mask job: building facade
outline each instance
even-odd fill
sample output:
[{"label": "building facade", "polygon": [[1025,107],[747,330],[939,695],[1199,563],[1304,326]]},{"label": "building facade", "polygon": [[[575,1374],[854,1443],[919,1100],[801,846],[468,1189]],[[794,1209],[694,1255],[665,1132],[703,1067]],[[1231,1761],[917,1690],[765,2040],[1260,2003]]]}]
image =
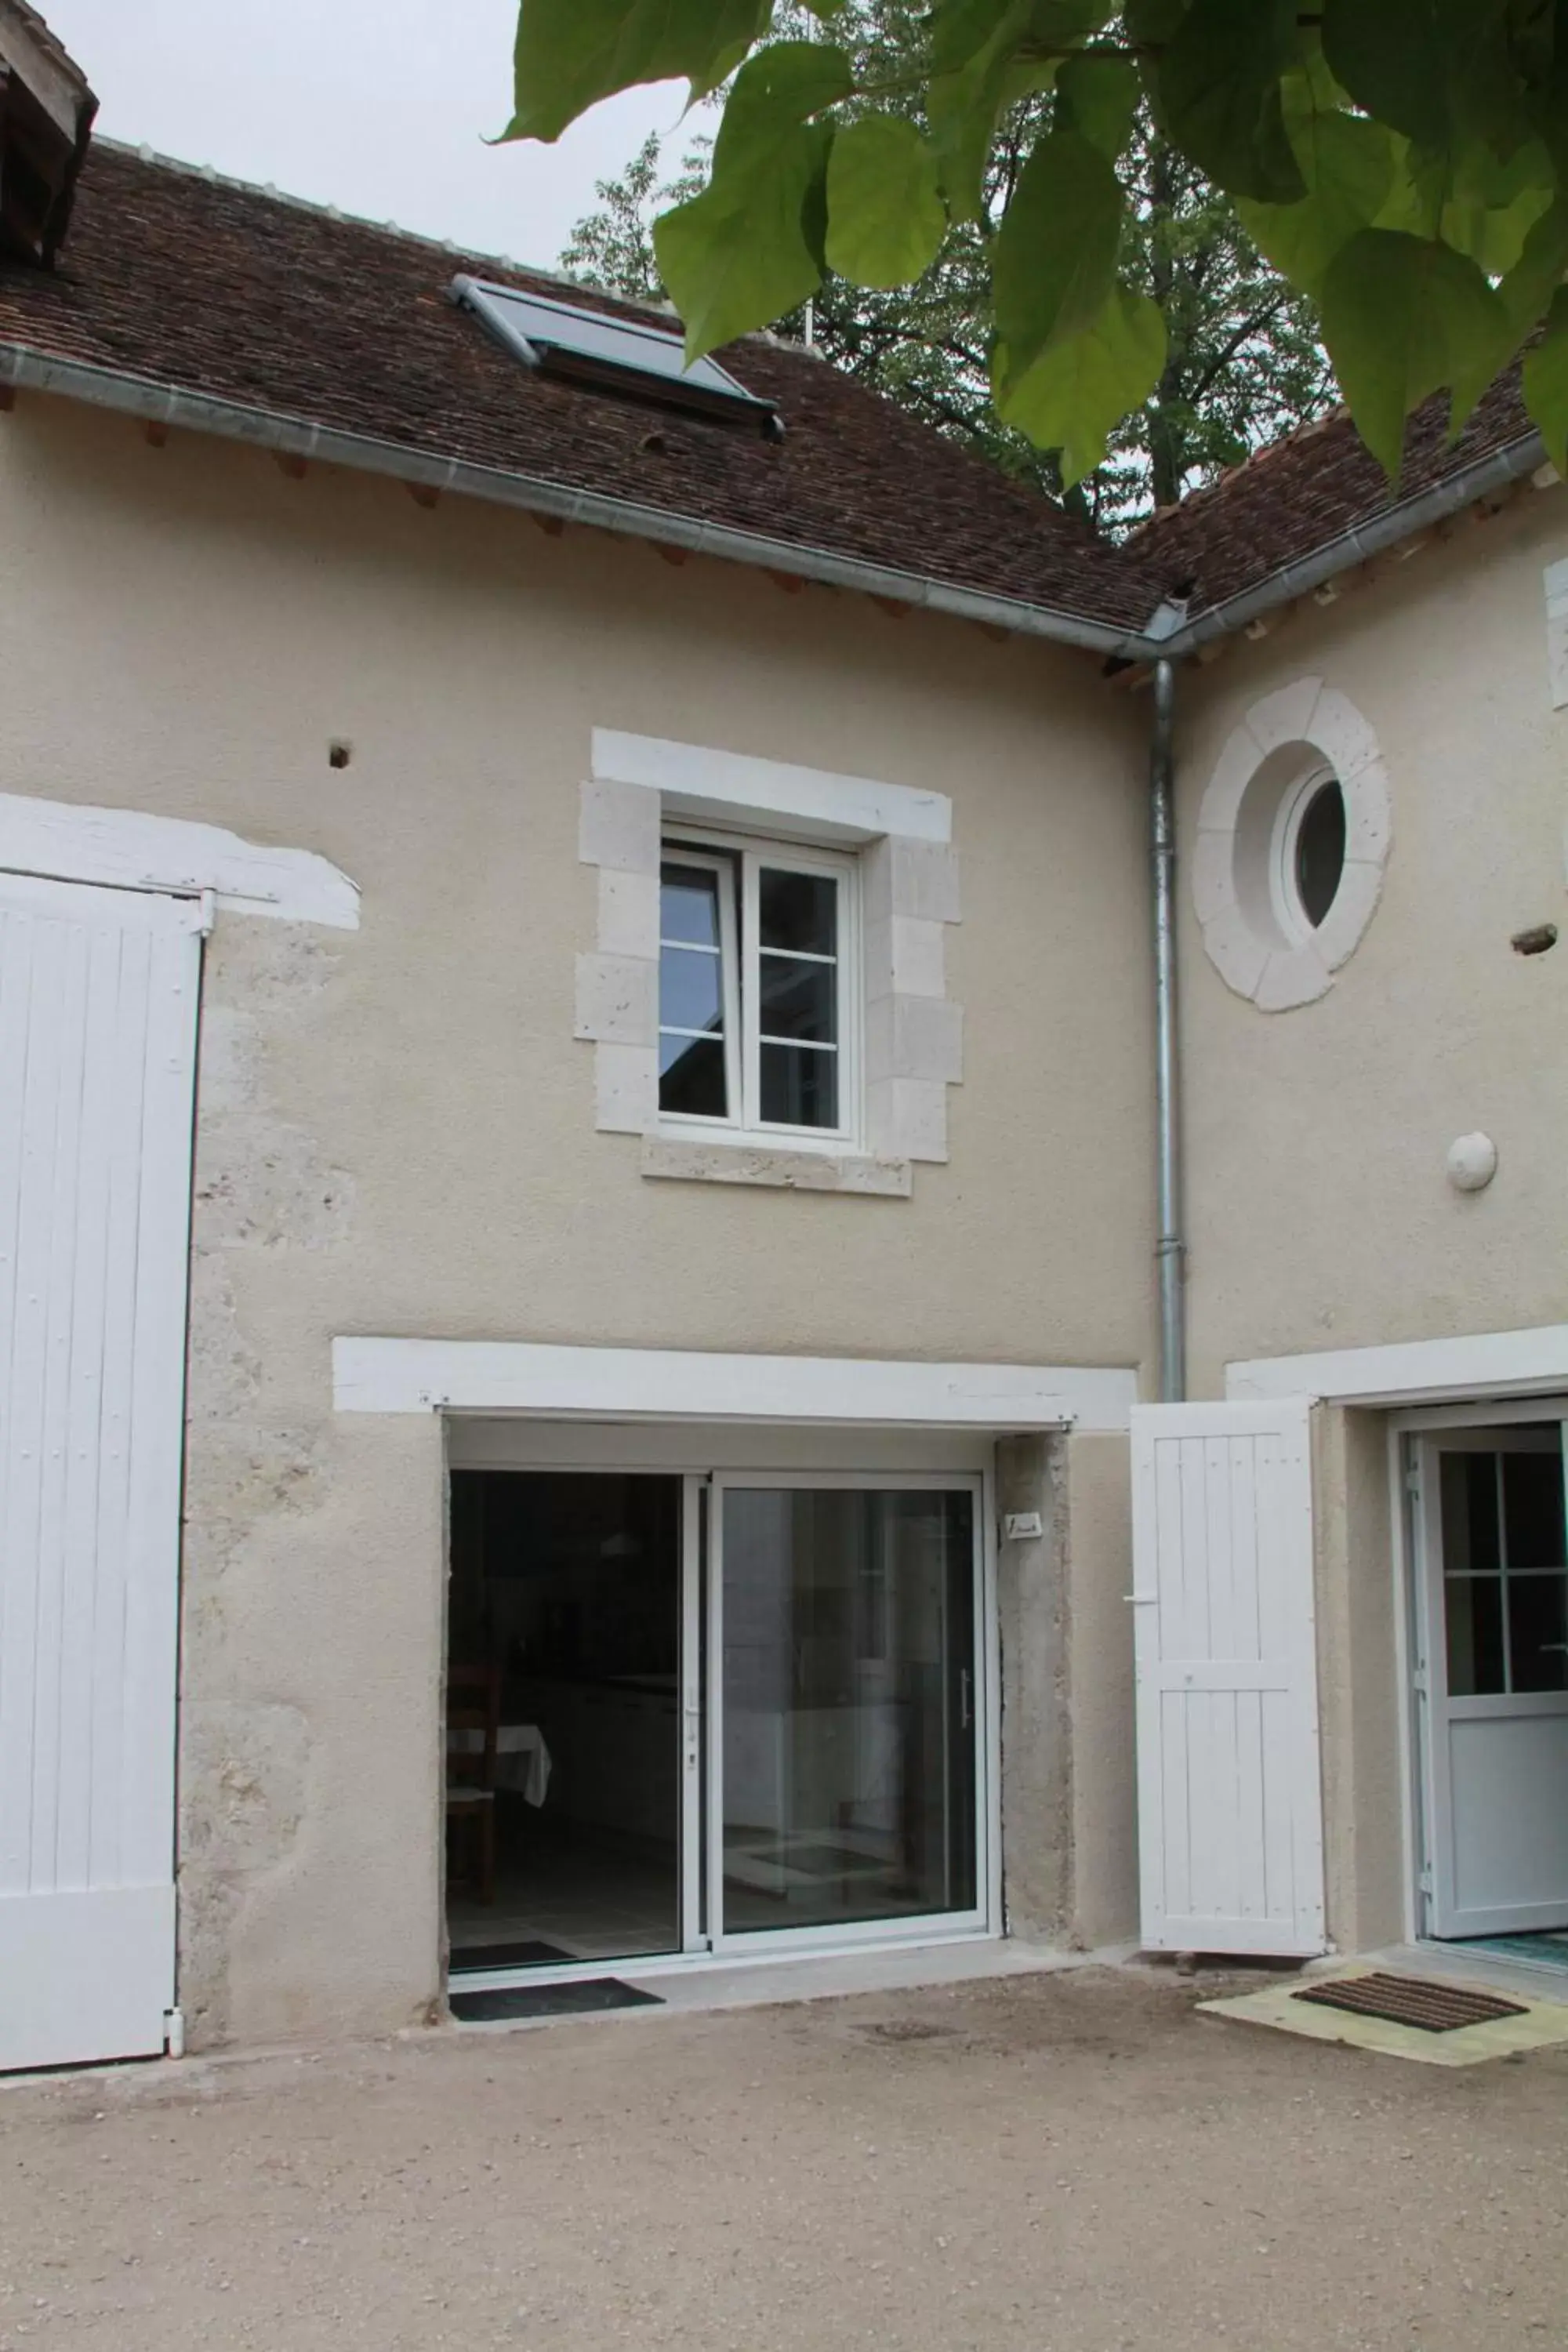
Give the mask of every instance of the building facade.
[{"label": "building facade", "polygon": [[[1342,423],[1262,459],[1115,553],[778,345],[724,355],[784,442],[519,365],[447,292],[449,256],[105,147],[89,159],[60,266],[0,268],[0,499],[9,555],[0,710],[0,1053],[8,1057],[5,1639],[0,1659],[0,1960],[17,1992],[5,2064],[393,2029],[441,2014],[449,1990],[960,1936],[1295,1953],[1561,1927],[1568,1888],[1557,1805],[1518,1801],[1568,1777],[1561,1423],[1567,1376],[1559,908],[1565,874],[1550,567],[1568,551],[1568,509],[1503,389],[1457,454],[1423,444],[1403,505],[1365,477]],[[1180,1099],[1189,1400],[1158,1406],[1156,1025],[1149,916],[1150,672],[1174,664]],[[352,278],[358,319],[417,320],[420,350],[352,386],[330,299]],[[493,268],[500,293],[657,334],[659,323]],[[245,245],[257,339],[221,307]]]}]

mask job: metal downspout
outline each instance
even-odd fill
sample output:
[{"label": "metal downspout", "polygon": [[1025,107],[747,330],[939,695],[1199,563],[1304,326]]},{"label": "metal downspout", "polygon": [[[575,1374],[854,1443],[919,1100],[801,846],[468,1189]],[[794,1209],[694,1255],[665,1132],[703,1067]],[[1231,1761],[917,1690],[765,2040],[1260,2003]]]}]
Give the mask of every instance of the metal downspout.
[{"label": "metal downspout", "polygon": [[1161,1401],[1182,1401],[1185,1396],[1184,1245],[1182,1236],[1180,1095],[1174,907],[1175,840],[1173,798],[1174,667],[1163,656],[1153,665],[1154,721],[1151,748],[1151,834],[1155,977],[1155,1037],[1158,1295]]}]

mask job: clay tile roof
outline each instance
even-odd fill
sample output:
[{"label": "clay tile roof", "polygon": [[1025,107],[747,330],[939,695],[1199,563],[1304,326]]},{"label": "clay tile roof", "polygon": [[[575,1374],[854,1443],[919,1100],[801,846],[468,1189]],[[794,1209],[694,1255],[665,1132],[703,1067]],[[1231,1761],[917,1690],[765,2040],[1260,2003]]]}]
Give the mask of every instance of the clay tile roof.
[{"label": "clay tile roof", "polygon": [[1493,451],[1531,436],[1516,369],[1497,383],[1480,403],[1456,446],[1447,446],[1447,396],[1429,401],[1410,419],[1402,478],[1395,493],[1342,408],[1266,447],[1212,484],[1153,517],[1127,541],[1127,552],[1170,590],[1190,591],[1189,610],[1194,614],[1231,599],[1350,530],[1360,529]]},{"label": "clay tile roof", "polygon": [[524,269],[99,141],[82,168],[69,238],[53,273],[0,261],[0,345],[12,344],[451,459],[609,497],[1136,634],[1173,594],[1196,616],[1530,431],[1514,374],[1492,389],[1451,451],[1440,402],[1413,417],[1398,502],[1343,411],[1289,436],[1152,520],[1119,547],[816,356],[769,337],[749,337],[716,355],[747,390],[776,404],[787,425],[783,444],[524,369],[447,297],[460,271],[668,328],[668,316]]},{"label": "clay tile roof", "polygon": [[[72,230],[54,274],[0,267],[0,340],[449,457],[619,498],[1121,626],[1139,626],[1154,599],[1137,570],[1046,498],[1018,485],[799,347],[752,337],[716,354],[746,389],[776,404],[787,428],[782,444],[526,371],[446,296],[458,271],[561,297],[561,282],[98,142],[80,175]],[[620,315],[669,319],[579,289],[570,299]]]}]

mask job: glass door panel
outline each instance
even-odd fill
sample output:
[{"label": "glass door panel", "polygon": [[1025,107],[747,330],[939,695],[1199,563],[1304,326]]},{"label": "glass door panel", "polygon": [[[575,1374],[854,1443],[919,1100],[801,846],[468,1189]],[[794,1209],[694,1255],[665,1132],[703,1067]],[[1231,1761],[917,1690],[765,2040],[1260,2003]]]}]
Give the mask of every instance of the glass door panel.
[{"label": "glass door panel", "polygon": [[446,1746],[447,1914],[452,1976],[572,1966],[679,1951],[689,1932],[682,1904],[685,1857],[698,1846],[700,1689],[691,1633],[697,1620],[689,1492],[698,1482],[671,1475],[455,1469],[451,1480]]},{"label": "glass door panel", "polygon": [[966,1488],[870,1489],[826,1485],[719,1484],[718,1645],[722,1678],[715,1870],[717,1927],[723,1937],[974,1912],[980,1904],[976,1824],[976,1494]]},{"label": "glass door panel", "polygon": [[1426,1920],[1428,1932],[1440,1937],[1559,1932],[1568,1926],[1568,1549],[1563,1432],[1549,1424],[1447,1431],[1425,1442],[1422,1477],[1426,1608],[1422,1643],[1428,1672],[1420,1693],[1426,1790],[1426,1847],[1432,1877]]}]

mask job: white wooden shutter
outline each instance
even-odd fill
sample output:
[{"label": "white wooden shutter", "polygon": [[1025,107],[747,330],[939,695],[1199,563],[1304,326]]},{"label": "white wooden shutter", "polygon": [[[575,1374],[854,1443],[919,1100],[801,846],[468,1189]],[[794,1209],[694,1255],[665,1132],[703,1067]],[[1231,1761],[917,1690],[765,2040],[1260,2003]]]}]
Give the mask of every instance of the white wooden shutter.
[{"label": "white wooden shutter", "polygon": [[0,875],[0,2069],[156,2053],[174,1981],[174,1755],[184,1334],[201,917],[189,900]]},{"label": "white wooden shutter", "polygon": [[1146,1948],[1308,1956],[1325,1948],[1315,1634],[1309,1402],[1290,1398],[1273,1402],[1136,1407],[1132,1415],[1135,1648],[1142,1943]]}]

